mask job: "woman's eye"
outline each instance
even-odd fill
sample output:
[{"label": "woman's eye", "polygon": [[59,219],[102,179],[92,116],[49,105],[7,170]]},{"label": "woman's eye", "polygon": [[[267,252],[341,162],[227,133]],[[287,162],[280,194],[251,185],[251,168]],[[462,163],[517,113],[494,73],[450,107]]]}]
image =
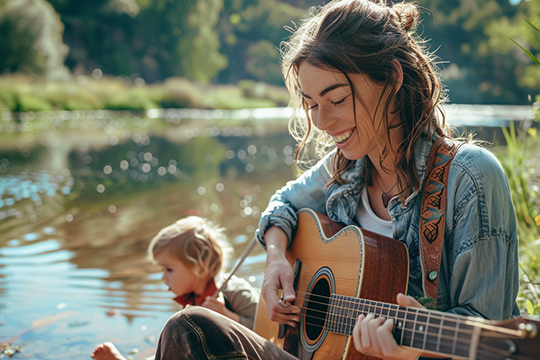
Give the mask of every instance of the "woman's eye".
[{"label": "woman's eye", "polygon": [[314,105],[310,105],[312,106],[307,105],[309,106],[308,109],[308,110],[312,110],[318,107],[318,105],[316,104]]},{"label": "woman's eye", "polygon": [[343,103],[344,103],[348,96],[347,96],[342,99],[338,101],[335,102],[333,101],[330,102],[334,105],[339,105]]}]

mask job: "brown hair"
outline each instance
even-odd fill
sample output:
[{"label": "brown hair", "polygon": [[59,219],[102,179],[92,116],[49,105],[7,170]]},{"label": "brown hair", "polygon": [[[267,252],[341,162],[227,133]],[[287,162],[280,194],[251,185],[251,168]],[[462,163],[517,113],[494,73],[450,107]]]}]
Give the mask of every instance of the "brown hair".
[{"label": "brown hair", "polygon": [[225,243],[224,229],[218,227],[207,220],[197,216],[190,216],[180,220],[173,224],[162,229],[152,240],[148,248],[148,254],[150,258],[154,259],[156,254],[166,251],[172,256],[176,258],[198,275],[201,269],[211,277],[215,277],[222,267],[223,261],[224,253],[221,243]]},{"label": "brown hair", "polygon": [[[375,112],[382,111],[382,129],[385,136],[385,143],[381,145],[381,165],[390,150],[396,154],[396,169],[400,200],[404,200],[414,189],[420,186],[414,163],[414,146],[423,133],[434,131],[439,134],[449,134],[442,109],[446,96],[432,55],[427,52],[423,42],[414,35],[420,15],[416,6],[408,3],[388,4],[383,0],[344,0],[331,2],[317,9],[292,35],[290,39],[282,44],[282,69],[295,111],[289,126],[291,132],[299,142],[295,160],[298,166],[300,158],[304,158],[307,144],[317,131],[312,128],[307,103],[301,95],[298,74],[300,63],[304,61],[316,67],[339,71],[348,79],[354,99],[362,100],[355,90],[348,74],[364,74],[377,83],[383,85],[383,91]],[[356,162],[348,160],[338,148],[332,162],[332,183],[343,184],[341,175]],[[397,126],[402,127],[403,139],[399,145],[390,144],[390,129]],[[326,134],[318,133],[316,141],[317,153],[328,151],[330,141],[324,142]],[[400,63],[403,73],[403,83],[398,89],[396,61]],[[390,112],[399,114],[402,122],[398,125],[388,123]],[[366,167],[366,181],[371,182],[371,162]],[[307,118],[299,115],[301,107],[306,112]]]}]

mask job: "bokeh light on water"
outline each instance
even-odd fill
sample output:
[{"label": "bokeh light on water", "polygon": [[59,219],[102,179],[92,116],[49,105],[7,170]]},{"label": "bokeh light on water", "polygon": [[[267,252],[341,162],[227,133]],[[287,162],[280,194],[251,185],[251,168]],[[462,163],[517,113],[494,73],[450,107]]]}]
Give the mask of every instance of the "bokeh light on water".
[{"label": "bokeh light on water", "polygon": [[[25,114],[16,119],[2,119],[0,126],[0,343],[9,340],[24,350],[14,358],[59,359],[87,358],[95,344],[112,340],[123,353],[135,359],[150,355],[163,324],[178,307],[172,302],[172,294],[162,285],[160,270],[146,259],[146,248],[151,238],[163,227],[186,215],[204,216],[226,228],[233,256],[226,266],[230,269],[251,239],[270,195],[287,180],[295,176],[293,165],[294,144],[287,132],[285,121],[272,121],[263,114],[260,121],[254,120],[252,112],[242,113],[243,119],[231,119],[230,114],[198,112],[200,119],[192,119],[182,111],[166,111],[153,115],[101,112],[64,112],[41,114]],[[265,259],[263,250],[257,246],[238,273],[256,286],[260,286]]]}]

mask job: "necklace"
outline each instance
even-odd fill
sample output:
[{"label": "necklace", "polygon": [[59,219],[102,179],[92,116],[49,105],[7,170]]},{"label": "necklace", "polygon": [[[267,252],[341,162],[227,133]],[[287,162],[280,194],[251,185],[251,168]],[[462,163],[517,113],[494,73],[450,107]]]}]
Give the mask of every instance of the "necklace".
[{"label": "necklace", "polygon": [[397,181],[391,189],[386,192],[383,190],[379,183],[377,178],[375,178],[377,184],[379,188],[382,192],[381,198],[383,203],[383,205],[386,209],[388,206],[388,202],[389,204],[390,198],[389,193],[394,189],[397,184]]}]

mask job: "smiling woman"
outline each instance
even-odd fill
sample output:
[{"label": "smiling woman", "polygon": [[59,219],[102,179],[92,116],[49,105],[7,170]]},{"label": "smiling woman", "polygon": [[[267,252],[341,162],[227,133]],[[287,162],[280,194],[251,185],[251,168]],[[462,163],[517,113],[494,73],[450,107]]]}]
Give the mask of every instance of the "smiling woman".
[{"label": "smiling woman", "polygon": [[[411,3],[376,0],[334,0],[319,8],[305,20],[284,45],[282,69],[293,103],[293,129],[305,129],[296,157],[297,161],[317,132],[320,145],[332,144],[333,149],[297,179],[289,182],[273,195],[259,222],[258,239],[268,252],[262,294],[269,319],[289,326],[282,344],[285,351],[222,318],[217,318],[200,309],[187,309],[172,317],[161,334],[157,357],[163,359],[224,357],[267,359],[309,358],[320,359],[362,358],[362,354],[376,358],[409,360],[434,355],[454,357],[456,348],[479,359],[493,359],[472,346],[465,349],[455,343],[451,350],[429,345],[426,321],[422,320],[409,324],[388,302],[396,303],[414,316],[425,309],[415,298],[430,298],[440,312],[432,315],[439,319],[457,314],[496,320],[519,315],[516,299],[519,284],[516,219],[505,174],[495,157],[485,149],[452,138],[445,124],[443,107],[446,97],[432,56],[415,33],[419,18],[417,6]],[[358,314],[345,309],[343,287],[338,276],[342,267],[351,267],[344,277],[347,283],[353,279],[353,295],[358,296],[371,286],[377,290],[364,301],[386,301]],[[408,258],[405,262],[388,260],[380,261],[377,272],[388,272],[387,278],[368,284],[380,274],[363,274],[369,261],[377,262],[377,256],[366,254],[368,246],[375,242],[380,252],[397,253],[382,246],[382,240],[404,250]],[[307,212],[319,212],[327,227],[315,232],[323,241],[303,247],[304,226],[299,216]],[[349,244],[335,253],[319,249],[338,240],[345,229],[356,232],[354,247]],[[328,304],[328,310],[315,320],[322,328],[315,337],[305,330],[313,324],[311,303]],[[329,285],[318,301],[304,285],[320,282],[309,274],[321,274]],[[383,300],[381,294],[395,278],[403,279],[404,287],[392,288],[390,300]],[[342,329],[333,322],[346,314],[347,330]],[[415,346],[414,333],[424,334],[422,346]],[[206,348],[208,335],[221,346]],[[280,343],[277,332],[268,336],[276,345]],[[336,313],[330,311],[333,300],[338,303]],[[351,252],[358,261],[349,266]],[[434,218],[436,224],[423,225]]]}]

